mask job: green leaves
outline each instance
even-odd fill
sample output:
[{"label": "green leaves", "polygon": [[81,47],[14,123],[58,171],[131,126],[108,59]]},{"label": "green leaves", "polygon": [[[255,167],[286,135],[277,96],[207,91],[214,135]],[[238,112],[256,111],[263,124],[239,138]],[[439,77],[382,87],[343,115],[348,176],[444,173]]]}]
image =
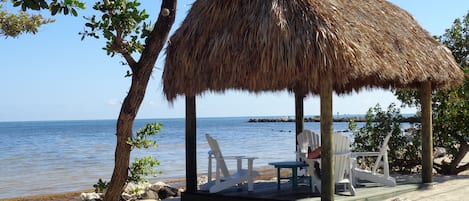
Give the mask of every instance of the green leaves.
[{"label": "green leaves", "polygon": [[[392,133],[388,146],[393,151],[388,152],[389,156],[389,164],[391,169],[395,171],[410,172],[418,165],[417,161],[419,161],[418,149],[419,141],[418,143],[419,136],[413,135],[409,141],[405,136],[401,134],[400,122],[404,119],[400,113],[400,109],[393,103],[388,106],[387,111],[382,110],[379,104],[374,107],[369,109],[365,117],[366,123],[362,128],[358,128],[356,122],[350,122],[349,127],[354,136],[354,142],[351,144],[354,151],[364,152],[373,151],[378,151],[386,135],[390,132]],[[359,162],[372,163],[375,161],[360,161]]]},{"label": "green leaves", "polygon": [[144,50],[144,40],[150,33],[148,24],[144,21],[149,17],[145,10],[139,10],[140,1],[119,0],[98,2],[92,7],[97,11],[101,12],[101,16],[94,16],[86,18],[89,22],[85,24],[85,30],[79,34],[82,35],[82,39],[89,36],[96,38],[102,37],[107,40],[106,45],[103,49],[107,52],[108,55],[113,56],[117,53],[125,54],[140,53]]},{"label": "green leaves", "polygon": [[159,166],[160,162],[156,159],[151,156],[147,156],[145,157],[139,158],[135,158],[129,169],[129,176],[127,182],[133,182],[137,183],[146,182],[149,180],[145,177],[152,176],[154,177],[158,175],[156,174],[160,174],[163,172],[155,170],[154,166]]},{"label": "green leaves", "polygon": [[109,183],[110,182],[104,181],[100,178],[97,183],[93,185],[95,193],[103,193],[106,188],[108,187]]},{"label": "green leaves", "polygon": [[13,5],[16,7],[20,6],[23,11],[25,11],[29,9],[34,10],[50,9],[52,15],[56,15],[57,14],[62,13],[65,15],[69,15],[71,11],[72,16],[78,16],[77,8],[78,9],[85,9],[85,4],[82,2],[78,0],[65,0],[63,1],[53,0],[48,3],[48,1],[44,0],[12,0]]},{"label": "green leaves", "polygon": [[157,145],[155,141],[146,138],[150,136],[155,136],[156,134],[160,132],[162,125],[161,123],[149,123],[142,129],[138,129],[138,130],[134,139],[128,139],[127,143],[132,146],[138,148],[143,148],[156,147]]},{"label": "green leaves", "polygon": [[[129,169],[129,173],[128,182],[133,182],[137,183],[147,181],[145,177],[150,176],[156,177],[155,176],[162,173],[155,170],[155,166],[159,166],[160,162],[156,159],[150,156],[139,158],[135,158]],[[148,123],[144,128],[138,129],[136,135],[134,139],[128,139],[127,143],[133,147],[131,148],[144,148],[157,147],[156,141],[147,138],[151,136],[154,136],[161,131],[162,123]]]},{"label": "green leaves", "polygon": [[[448,157],[454,159],[456,155],[465,154],[465,150],[460,148],[462,144],[466,143],[469,136],[469,46],[469,11],[466,16],[455,20],[450,28],[448,28],[442,36],[436,37],[439,41],[450,49],[457,62],[461,65],[466,74],[464,83],[461,87],[450,89],[440,89],[433,91],[432,97],[433,129],[433,141],[435,147],[444,147],[449,153]],[[408,90],[400,90],[395,93],[398,97],[398,99],[409,105],[420,106],[420,99],[418,91]],[[437,169],[438,173],[453,174],[457,174],[460,161],[456,161],[452,160],[448,165],[444,165]]]},{"label": "green leaves", "polygon": [[17,37],[23,33],[32,33],[34,34],[38,32],[38,28],[42,25],[54,22],[54,19],[45,19],[40,15],[30,15],[27,13],[22,11],[16,14],[9,13],[5,11],[0,11],[0,35],[7,37]]}]

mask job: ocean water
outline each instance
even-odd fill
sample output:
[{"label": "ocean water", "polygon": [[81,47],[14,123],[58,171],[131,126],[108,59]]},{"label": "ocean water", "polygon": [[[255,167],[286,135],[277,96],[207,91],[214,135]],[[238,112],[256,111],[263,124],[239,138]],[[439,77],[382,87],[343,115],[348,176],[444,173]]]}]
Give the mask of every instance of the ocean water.
[{"label": "ocean water", "polygon": [[[82,121],[4,122],[0,122],[0,199],[13,197],[45,194],[92,189],[92,185],[100,178],[107,180],[111,177],[114,165],[114,155],[116,140],[115,132],[116,120],[88,120]],[[197,118],[197,173],[207,173],[207,159],[209,147],[205,139],[205,133],[209,133],[218,141],[224,155],[241,155],[259,157],[254,162],[254,168],[267,167],[270,161],[295,160],[295,126],[294,122],[274,123],[248,123],[249,117],[238,117],[234,118]],[[163,124],[162,130],[155,138],[159,144],[158,148],[137,150],[132,151],[132,157],[140,157],[150,155],[156,157],[162,164],[157,168],[164,173],[158,176],[155,180],[164,180],[185,177],[185,123],[183,118],[179,119],[136,120],[134,128],[142,128],[146,123],[159,122]],[[343,131],[348,129],[348,123],[336,122],[333,130]],[[305,128],[319,133],[319,123],[305,123]],[[234,163],[228,163],[229,168],[236,168]]]}]

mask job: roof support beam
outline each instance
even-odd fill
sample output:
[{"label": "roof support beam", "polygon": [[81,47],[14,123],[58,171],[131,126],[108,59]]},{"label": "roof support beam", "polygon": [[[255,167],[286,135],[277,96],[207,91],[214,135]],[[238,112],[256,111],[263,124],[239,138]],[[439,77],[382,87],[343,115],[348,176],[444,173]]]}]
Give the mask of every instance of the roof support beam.
[{"label": "roof support beam", "polygon": [[196,103],[195,96],[186,96],[185,105],[186,103],[186,120],[185,124],[186,132],[185,136],[186,144],[185,150],[186,154],[186,192],[193,193],[197,192],[197,162],[196,164],[197,157],[196,152],[197,154],[196,145]]},{"label": "roof support beam", "polygon": [[[295,135],[296,141],[296,145],[299,145],[298,144],[297,135],[299,135],[304,129],[304,98],[305,96],[298,93],[295,93],[295,118],[296,132],[296,137]],[[295,146],[297,147],[299,146]]]},{"label": "roof support beam", "polygon": [[422,183],[432,183],[433,167],[433,143],[432,139],[433,135],[432,130],[432,88],[430,82],[426,82],[421,85],[420,89],[421,99],[421,104],[422,126]]},{"label": "roof support beam", "polygon": [[334,200],[334,193],[335,189],[334,182],[334,169],[333,152],[334,154],[333,145],[333,130],[332,107],[332,96],[333,90],[331,82],[330,77],[324,76],[325,78],[320,87],[320,119],[321,141],[321,201],[330,201]]}]

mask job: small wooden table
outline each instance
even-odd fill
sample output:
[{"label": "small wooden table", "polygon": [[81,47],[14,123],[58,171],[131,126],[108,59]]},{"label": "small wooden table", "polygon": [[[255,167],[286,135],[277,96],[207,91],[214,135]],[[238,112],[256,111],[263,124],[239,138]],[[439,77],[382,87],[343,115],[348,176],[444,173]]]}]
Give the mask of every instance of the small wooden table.
[{"label": "small wooden table", "polygon": [[[298,168],[302,167],[306,167],[309,165],[304,162],[294,161],[286,161],[282,162],[273,162],[269,163],[269,165],[273,165],[276,169],[277,167],[277,189],[280,190],[280,183],[281,179],[289,179],[292,183],[292,187],[295,188],[297,187],[298,183],[297,181],[298,177],[297,172]],[[286,177],[282,178],[280,173],[281,168],[291,168],[292,172],[292,176],[290,177]]]}]

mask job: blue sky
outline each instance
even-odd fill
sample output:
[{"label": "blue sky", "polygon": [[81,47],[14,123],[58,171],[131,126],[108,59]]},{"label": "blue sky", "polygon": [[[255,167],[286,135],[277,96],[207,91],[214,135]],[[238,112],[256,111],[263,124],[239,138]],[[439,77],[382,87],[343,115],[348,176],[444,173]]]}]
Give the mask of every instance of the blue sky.
[{"label": "blue sky", "polygon": [[[102,49],[104,40],[87,39],[81,41],[78,32],[82,31],[85,23],[82,17],[59,16],[53,24],[43,26],[37,35],[23,35],[18,38],[0,39],[2,77],[0,81],[1,98],[0,105],[0,121],[74,120],[101,119],[117,119],[121,103],[130,85],[130,78],[123,78],[128,67],[120,65],[121,56],[109,57]],[[253,116],[285,116],[294,114],[294,97],[286,92],[254,94],[240,91],[230,91],[224,94],[206,94],[197,98],[197,116],[202,117]],[[450,27],[455,18],[464,16],[469,9],[468,0],[453,0],[449,1],[433,0],[390,0],[395,4],[411,13],[422,26],[433,35],[442,35],[445,29]],[[184,98],[180,97],[171,106],[166,100],[162,92],[161,78],[164,54],[161,54],[150,82],[144,102],[139,112],[138,118],[170,118],[185,117]],[[378,103],[386,108],[391,102],[399,103],[390,91],[376,89],[339,97],[334,96],[333,109],[335,114],[362,114]],[[305,115],[319,115],[319,97],[308,97],[305,101]],[[173,29],[178,27],[190,7],[192,0],[179,0],[177,18]],[[145,1],[146,9],[150,12],[153,23],[160,7],[161,0],[151,2]],[[414,113],[416,108],[404,108],[401,113]],[[90,16],[92,10],[80,11],[80,16]],[[93,4],[87,3],[89,9]]]}]

